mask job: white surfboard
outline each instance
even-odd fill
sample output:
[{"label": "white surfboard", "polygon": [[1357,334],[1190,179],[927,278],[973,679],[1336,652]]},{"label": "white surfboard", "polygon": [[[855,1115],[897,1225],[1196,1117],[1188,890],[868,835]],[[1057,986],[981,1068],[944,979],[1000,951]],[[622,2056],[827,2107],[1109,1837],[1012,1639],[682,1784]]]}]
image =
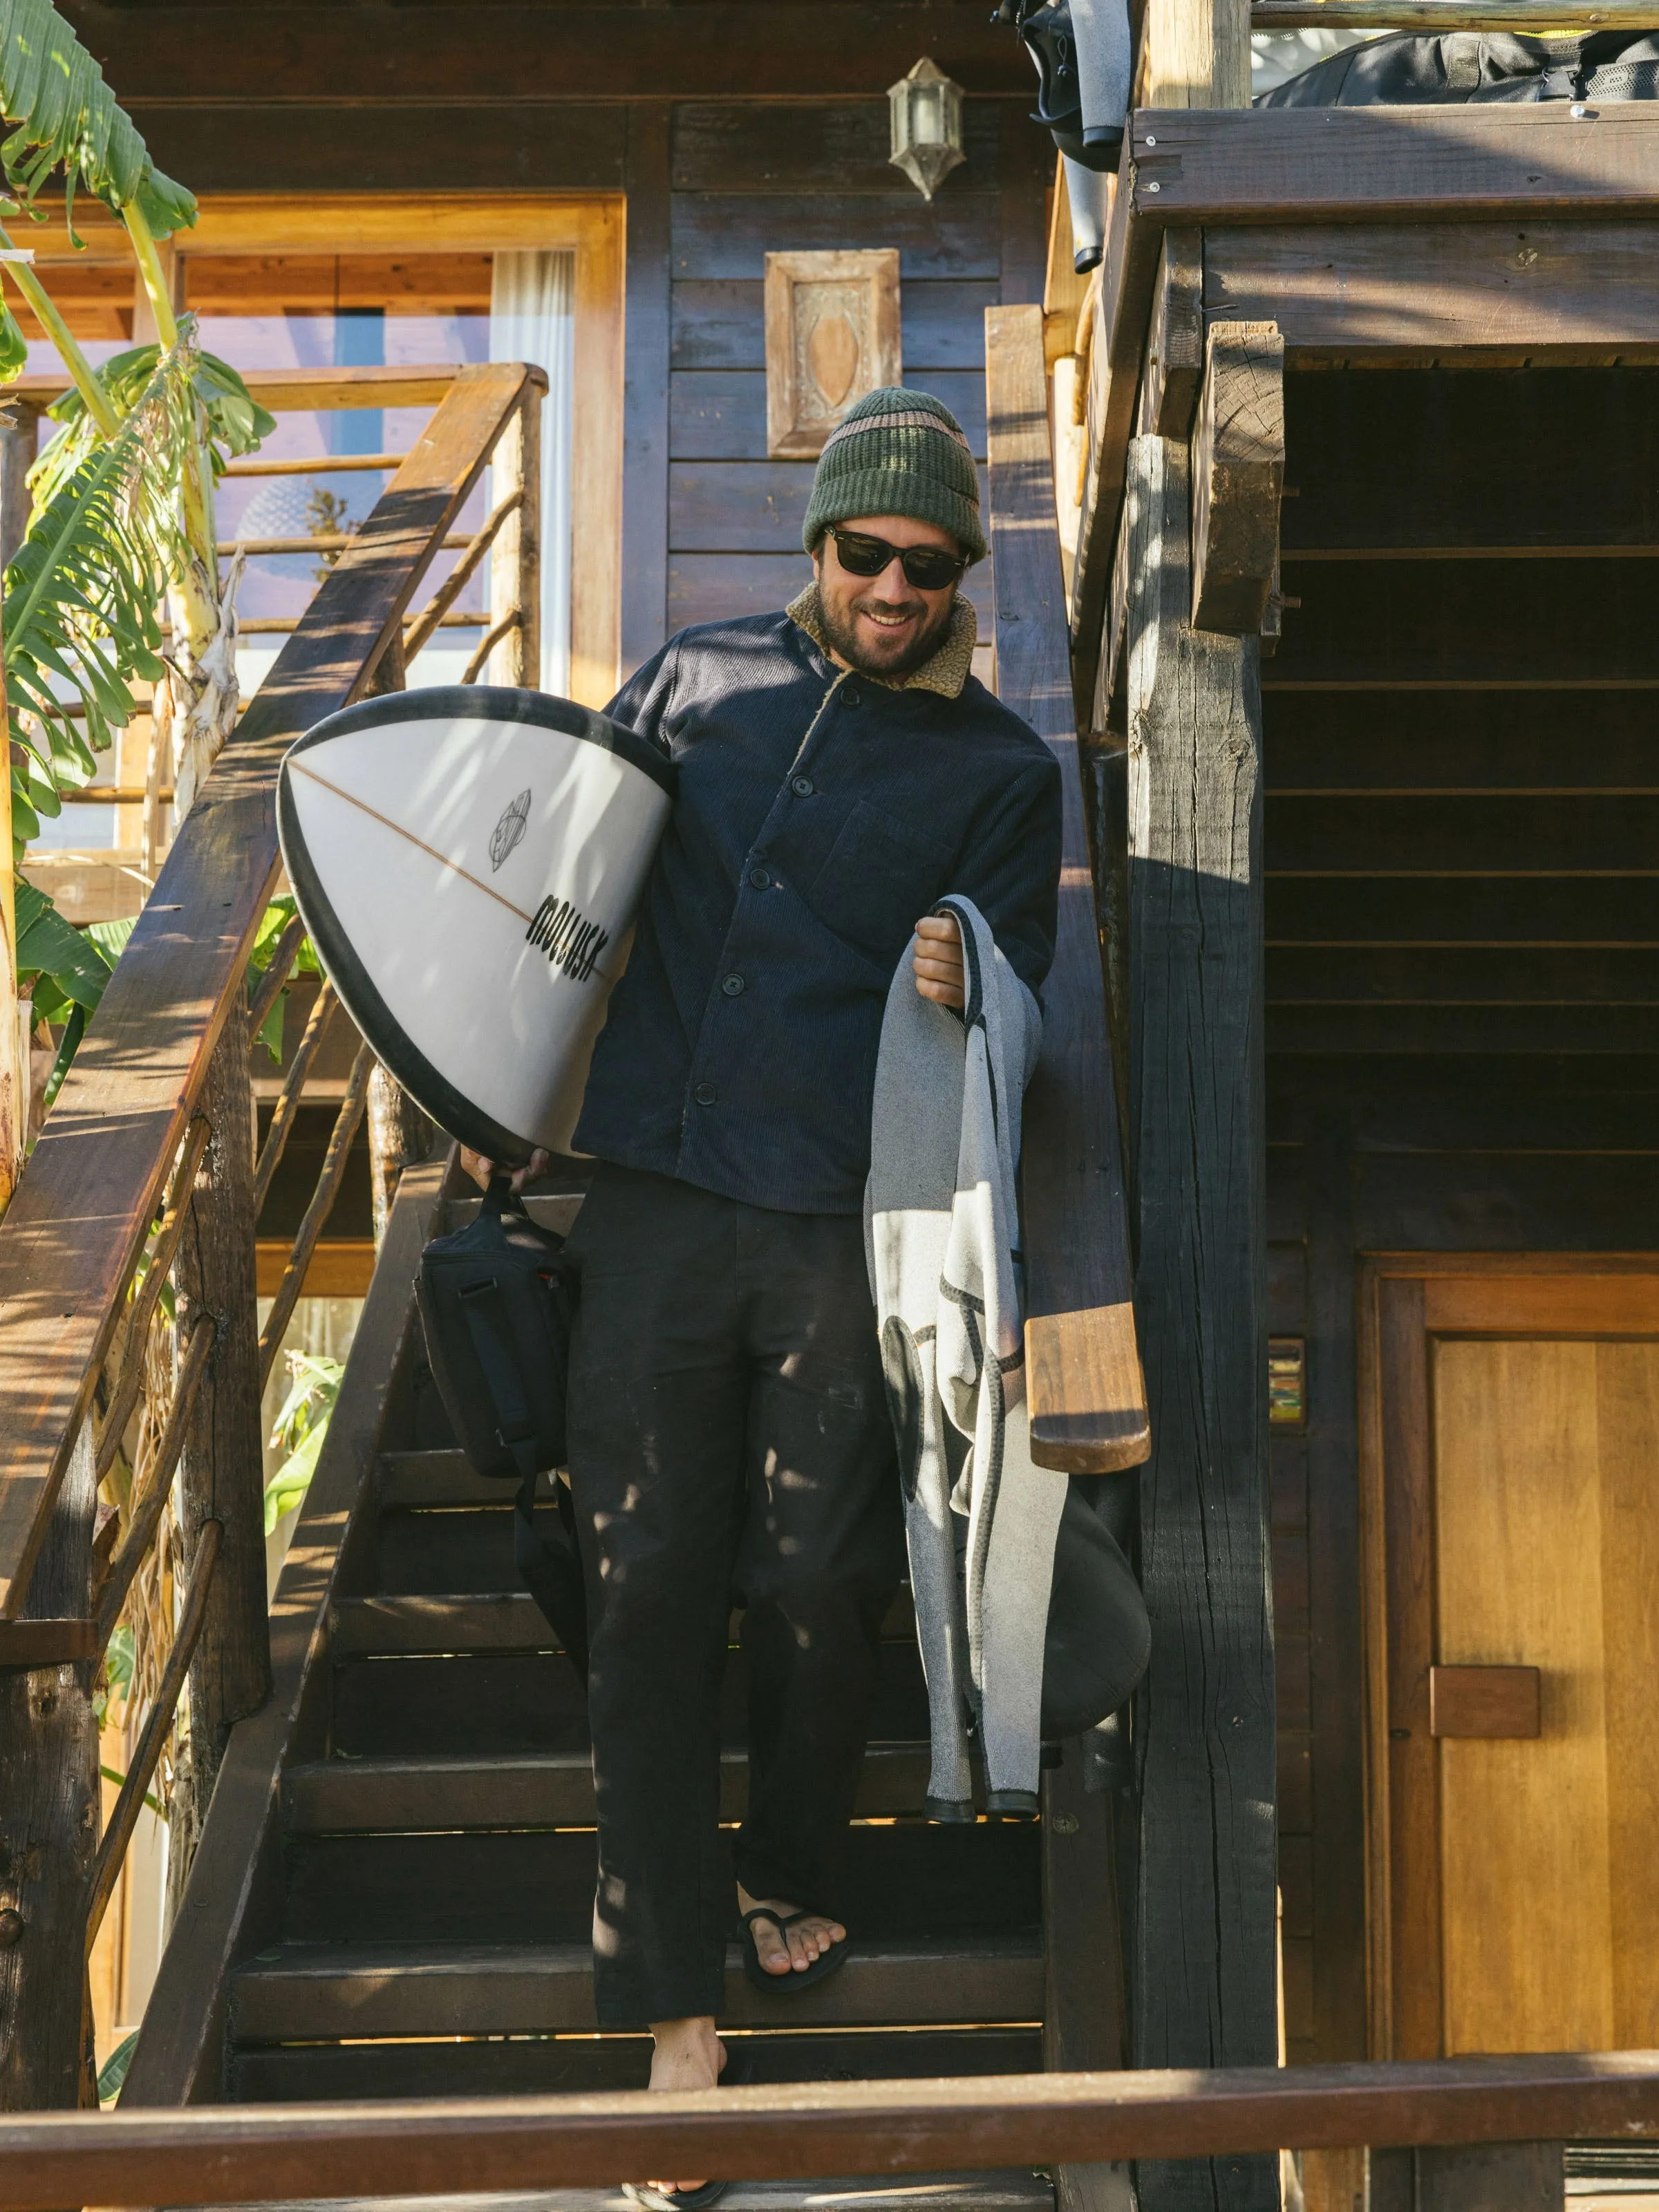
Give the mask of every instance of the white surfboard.
[{"label": "white surfboard", "polygon": [[365,700],[325,720],[292,746],[282,763],[277,827],[290,884],[322,965],[361,1032],[393,1076],[442,1129],[487,1156],[517,1164],[536,1146],[568,1154],[607,998],[624,962],[636,906],[673,800],[675,769],[656,748],[602,714],[567,701],[526,690],[451,685]]}]

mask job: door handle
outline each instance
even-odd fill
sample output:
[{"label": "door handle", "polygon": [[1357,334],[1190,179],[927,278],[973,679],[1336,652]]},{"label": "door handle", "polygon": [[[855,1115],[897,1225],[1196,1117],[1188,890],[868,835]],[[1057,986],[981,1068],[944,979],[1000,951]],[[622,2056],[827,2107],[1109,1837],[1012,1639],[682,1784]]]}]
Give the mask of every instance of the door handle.
[{"label": "door handle", "polygon": [[1436,1737],[1458,1739],[1535,1739],[1540,1735],[1541,1675],[1539,1668],[1528,1666],[1436,1665],[1430,1668],[1430,1734]]}]

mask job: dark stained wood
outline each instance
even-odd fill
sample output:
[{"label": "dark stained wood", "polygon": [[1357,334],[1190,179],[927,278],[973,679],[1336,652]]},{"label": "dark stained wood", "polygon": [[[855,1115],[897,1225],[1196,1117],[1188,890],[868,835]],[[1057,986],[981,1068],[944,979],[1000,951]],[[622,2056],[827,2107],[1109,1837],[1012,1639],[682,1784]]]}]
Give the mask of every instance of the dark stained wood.
[{"label": "dark stained wood", "polygon": [[313,82],[310,97],[279,103],[234,96],[235,87],[257,85],[227,61],[227,72],[201,100],[146,102],[143,130],[154,159],[168,174],[189,176],[198,192],[326,191],[432,191],[434,147],[465,145],[467,185],[471,190],[622,190],[624,183],[625,108],[608,104],[526,102],[510,95],[489,102],[488,130],[478,129],[478,107],[453,99],[459,87],[453,83],[432,100],[390,103],[367,95],[352,105],[350,128],[342,129],[341,108],[322,81]]},{"label": "dark stained wood", "polygon": [[[1042,1776],[1042,1858],[1045,1983],[1042,2056],[1049,2072],[1112,2069],[1121,2066],[1125,2057],[1125,1997],[1115,1868],[1114,1794],[1105,1787],[1088,1788],[1084,1744],[1075,1739],[1064,1747],[1063,1764]],[[1133,2199],[1127,2165],[1099,2161],[1060,2166],[1054,2176],[1058,2212],[1131,2212]]]},{"label": "dark stained wood", "polygon": [[278,866],[274,822],[276,767],[292,737],[356,694],[376,641],[399,620],[440,538],[450,529],[498,431],[520,398],[524,371],[490,366],[460,370],[424,438],[320,589],[216,764],[211,780],[170,852],[0,1230],[0,1323],[11,1352],[0,1406],[0,1613],[18,1613],[54,1492],[118,1318],[118,1303],[245,966],[247,948]]},{"label": "dark stained wood", "polygon": [[1386,1794],[1379,1815],[1385,1822],[1389,1893],[1374,1921],[1373,1944],[1388,1986],[1376,1994],[1385,2032],[1380,2048],[1388,2056],[1432,2057],[1440,2054],[1442,1978],[1438,1883],[1438,1760],[1430,1729],[1429,1680],[1434,1643],[1434,1546],[1429,1424],[1429,1380],[1422,1282],[1393,1279],[1376,1284],[1377,1370],[1382,1414],[1382,1559],[1371,1561],[1369,1571],[1383,1575],[1388,1635],[1382,1662],[1386,1709],[1377,1720],[1386,1730]]},{"label": "dark stained wood", "polygon": [[1424,2148],[1414,2153],[1417,2212],[1558,2212],[1565,2187],[1564,2150],[1561,2142],[1531,2142],[1446,2148]]},{"label": "dark stained wood", "polygon": [[1216,324],[1206,332],[1205,374],[1192,443],[1193,507],[1193,627],[1243,635],[1260,631],[1278,574],[1279,508],[1285,458],[1283,342],[1275,324]]},{"label": "dark stained wood", "polygon": [[207,1816],[175,1934],[165,1952],[124,2092],[125,2106],[172,2105],[218,2094],[222,2058],[225,1978],[237,1959],[273,1940],[280,1909],[280,1801],[276,1777],[290,1747],[305,1744],[327,1686],[325,1652],[327,1612],[352,1507],[371,1482],[374,1449],[386,1406],[398,1383],[410,1317],[410,1286],[420,1254],[439,1218],[445,1166],[431,1161],[410,1170],[403,1178],[325,1441],[284,1565],[271,1613],[272,1694],[258,1713],[234,1733]]},{"label": "dark stained wood", "polygon": [[[1324,360],[1419,362],[1455,351],[1474,365],[1652,361],[1659,351],[1659,284],[1653,270],[1655,227],[1624,202],[1618,215],[1586,212],[1579,221],[1551,217],[1541,203],[1504,219],[1387,222],[1380,208],[1367,221],[1239,228],[1225,219],[1205,230],[1205,298],[1209,317],[1279,319],[1291,366]],[[1344,110],[1322,113],[1427,116],[1429,110]],[[1332,147],[1330,176],[1336,177],[1340,159]]]},{"label": "dark stained wood", "polygon": [[1268,693],[1307,686],[1346,690],[1400,687],[1506,690],[1659,687],[1659,634],[1649,618],[1656,574],[1645,562],[1587,557],[1559,562],[1462,560],[1452,563],[1358,559],[1338,563],[1285,560],[1283,571],[1287,602],[1279,651],[1262,675]]},{"label": "dark stained wood", "polygon": [[190,1672],[190,1756],[188,1782],[175,1791],[169,1878],[178,1887],[210,1796],[230,1729],[264,1704],[270,1686],[263,1498],[263,1431],[255,1270],[252,1128],[246,1015],[234,1002],[226,1016],[198,1105],[213,1130],[190,1192],[174,1267],[181,1342],[188,1344],[204,1321],[213,1324],[211,1347],[185,1430],[177,1478],[185,1577],[194,1586],[199,1574],[205,1611]]},{"label": "dark stained wood", "polygon": [[[83,2018],[80,1940],[86,1885],[95,1848],[100,1799],[97,1723],[90,1695],[92,1665],[85,1661],[0,1674],[0,1920],[8,1938],[0,1947],[0,2112],[75,2107],[84,2099],[90,2040]],[[97,1494],[91,1429],[82,1426],[52,1504],[31,1593],[31,1611],[48,1622],[85,1615]]]},{"label": "dark stained wood", "polygon": [[852,229],[899,251],[901,278],[1000,278],[1001,245],[999,195],[981,191],[952,194],[947,185],[931,205],[902,182],[888,199],[867,196],[843,202],[832,191],[757,194],[677,193],[672,203],[672,247],[676,280],[762,279],[767,252],[842,249]]},{"label": "dark stained wood", "polygon": [[1429,1679],[1430,1731],[1437,1738],[1537,1738],[1541,1733],[1541,1679],[1539,1668],[1527,1666],[1431,1666]]},{"label": "dark stained wood", "polygon": [[0,1621],[0,1671],[31,1670],[63,1666],[98,1656],[102,1646],[98,1621],[91,1617]]},{"label": "dark stained wood", "polygon": [[[1286,437],[1291,459],[1281,530],[1286,554],[1504,546],[1532,550],[1600,545],[1659,550],[1659,368],[1537,368],[1491,372],[1459,368],[1294,374],[1285,381]],[[1455,467],[1401,465],[1405,454],[1457,455]],[[1582,434],[1589,421],[1598,426],[1594,438]],[[1504,465],[1524,453],[1526,466]]]},{"label": "dark stained wood", "polygon": [[[591,1945],[585,1940],[562,1944],[453,1944],[418,1952],[408,1943],[299,1945],[243,1967],[234,1983],[230,2027],[238,2042],[263,2043],[338,2036],[592,2033],[595,2026]],[[1033,2021],[1042,2011],[1042,1984],[1039,1939],[1030,1934],[861,1942],[831,1980],[790,1993],[788,2021],[802,2025],[878,2023],[898,2016],[918,2025],[968,2021],[988,2023]],[[722,2023],[735,2027],[775,2026],[779,2002],[750,1988],[735,1944],[727,1952]]]},{"label": "dark stained wood", "polygon": [[1272,1004],[1565,1004],[1659,1005],[1659,948],[1506,947],[1279,947],[1270,951],[1267,996]]},{"label": "dark stained wood", "polygon": [[[765,377],[759,370],[678,372],[673,376],[670,395],[672,454],[676,461],[764,461],[767,458]],[[985,387],[982,368],[967,370],[906,370],[905,383],[911,388],[923,388],[948,405],[963,428],[976,459],[983,460],[986,453]]]},{"label": "dark stained wood", "polygon": [[1559,208],[1578,214],[1659,207],[1653,152],[1659,141],[1659,118],[1635,106],[1602,107],[1595,129],[1584,130],[1563,102],[1531,106],[1351,107],[1316,109],[1142,109],[1132,117],[1125,163],[1132,216],[1167,224],[1355,220],[1374,227],[1415,216],[1522,213],[1530,220]]},{"label": "dark stained wood", "polygon": [[672,112],[665,103],[632,106],[628,119],[624,397],[619,676],[623,681],[665,643],[667,634],[667,533],[672,266],[668,232]]},{"label": "dark stained wood", "polygon": [[1310,2147],[1358,2142],[1511,2142],[1547,2125],[1564,2136],[1642,2136],[1659,2131],[1659,2067],[1650,2052],[1468,2060],[1437,2066],[1364,2066],[1170,2073],[969,2077],[951,2081],[819,2083],[683,2094],[670,2100],[642,2092],[481,2104],[475,2100],[148,2112],[123,2106],[112,2115],[15,2117],[0,2128],[0,2201],[9,2212],[43,2212],[55,2202],[109,2202],[139,2192],[159,2202],[314,2200],[320,2185],[336,2197],[459,2193],[613,2184],[617,2172],[640,2165],[803,2179],[853,2166],[892,2172],[1024,2165],[1092,2156],[1273,2152],[1286,2138]]},{"label": "dark stained wood", "polygon": [[[1255,643],[1193,630],[1187,457],[1173,441],[1142,437],[1129,447],[1130,599],[1128,619],[1130,898],[1131,1163],[1137,1229],[1136,1315],[1146,1364],[1153,1452],[1140,1481],[1140,1565],[1153,1631],[1152,1663],[1136,1704],[1138,1882],[1130,1932],[1131,2049],[1136,2061],[1200,2064],[1231,2057],[1265,2063],[1276,2051],[1273,1648],[1268,1605],[1262,1089],[1260,725]],[[1278,2203],[1277,2172],[1265,2160],[1211,2174],[1200,2166],[1139,2166],[1138,2196],[1149,2212],[1220,2198],[1239,2209]]]},{"label": "dark stained wood", "polygon": [[1316,693],[1276,695],[1266,716],[1265,746],[1270,867],[1274,804],[1279,794],[1458,793],[1556,793],[1592,789],[1638,795],[1659,792],[1659,744],[1650,696],[1643,692],[1609,690],[1563,699],[1559,694],[1419,694],[1408,702],[1384,694],[1344,697],[1338,710]]},{"label": "dark stained wood", "polygon": [[1659,879],[1646,876],[1420,876],[1407,881],[1336,872],[1306,877],[1268,877],[1267,921],[1270,944],[1305,942],[1366,945],[1651,945],[1659,941]]},{"label": "dark stained wood", "polygon": [[[680,281],[677,268],[672,311],[672,365],[675,370],[764,370],[763,279]],[[902,296],[902,343],[907,378],[935,370],[983,370],[983,310],[997,302],[999,286],[995,277],[969,281],[907,279]]]},{"label": "dark stained wood", "polygon": [[223,99],[227,85],[246,86],[246,105],[325,97],[333,103],[449,102],[463,91],[468,102],[607,100],[728,95],[737,86],[750,96],[817,100],[838,94],[863,98],[905,73],[923,51],[971,93],[1030,98],[1030,65],[1005,27],[993,27],[979,5],[927,6],[913,0],[803,4],[798,0],[720,0],[653,21],[647,36],[629,11],[595,11],[491,1],[422,7],[420,39],[388,40],[352,13],[318,1],[260,11],[244,26],[222,5],[175,5],[153,10],[149,36],[139,36],[120,9],[80,2],[73,9],[117,94],[146,127],[149,110],[176,102]]},{"label": "dark stained wood", "polygon": [[1659,794],[1590,793],[1512,795],[1508,793],[1309,797],[1274,796],[1270,807],[1271,863],[1275,874],[1516,877],[1587,873],[1644,877],[1659,866]]},{"label": "dark stained wood", "polygon": [[[1659,1053],[1659,1009],[1644,1006],[1465,1006],[1389,1007],[1276,1005],[1268,1009],[1268,1045],[1272,1052],[1404,1055],[1533,1054],[1594,1055]],[[1622,1223],[1614,1240],[1623,1242]]]},{"label": "dark stained wood", "polygon": [[[808,188],[821,181],[837,194],[893,194],[899,174],[891,165],[890,109],[884,98],[803,104],[772,103],[758,106],[744,100],[678,101],[672,111],[671,178],[672,190],[739,193]],[[1002,118],[1006,103],[966,102],[963,118],[964,163],[941,189],[945,192],[984,191],[998,189]]]},{"label": "dark stained wood", "polygon": [[1146,1402],[1133,1318],[1122,1164],[1074,721],[1071,711],[1064,607],[1048,455],[1041,307],[994,309],[987,314],[988,405],[991,453],[990,534],[996,597],[999,696],[1048,742],[1061,766],[1065,816],[1055,960],[1046,986],[1042,1048],[1025,1102],[1023,1182],[1026,1256],[1026,1358],[1032,1455],[1038,1463],[1084,1473],[1133,1466],[1146,1455]]},{"label": "dark stained wood", "polygon": [[260,1385],[268,1379],[304,1282],[313,1252],[338,1196],[357,1128],[366,1108],[370,1076],[377,1064],[369,1046],[361,1046],[331,1133],[314,1192],[295,1235],[292,1251],[258,1337],[257,1352]]},{"label": "dark stained wood", "polygon": [[1164,231],[1151,307],[1137,426],[1139,433],[1186,440],[1190,434],[1204,369],[1205,337],[1202,294],[1202,234],[1197,229],[1181,228]]},{"label": "dark stained wood", "polygon": [[[772,553],[780,550],[797,550],[816,467],[814,461],[765,460],[673,462],[669,471],[669,545],[672,552]],[[984,467],[980,473],[981,512],[988,496]]]}]

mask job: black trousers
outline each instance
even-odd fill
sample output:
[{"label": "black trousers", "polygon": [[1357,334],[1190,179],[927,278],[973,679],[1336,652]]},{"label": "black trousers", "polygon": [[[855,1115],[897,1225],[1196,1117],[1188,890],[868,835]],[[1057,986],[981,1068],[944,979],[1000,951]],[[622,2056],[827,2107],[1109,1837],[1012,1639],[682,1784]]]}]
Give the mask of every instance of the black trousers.
[{"label": "black trousers", "polygon": [[[724,1951],[736,1911],[732,1871],[752,1894],[836,1911],[836,1859],[852,1809],[877,1679],[880,1626],[903,1566],[902,1510],[859,1219],[763,1210],[652,1174],[601,1166],[568,1248],[580,1270],[580,1301],[572,1350],[568,1435],[571,1478],[586,1569],[591,1634],[589,1703],[599,1820],[599,1879],[593,1927],[599,2023],[613,2030],[722,2010]],[[748,1678],[749,1808],[728,1860],[719,1827],[721,1681],[732,1604],[744,1607],[741,1640]]]}]

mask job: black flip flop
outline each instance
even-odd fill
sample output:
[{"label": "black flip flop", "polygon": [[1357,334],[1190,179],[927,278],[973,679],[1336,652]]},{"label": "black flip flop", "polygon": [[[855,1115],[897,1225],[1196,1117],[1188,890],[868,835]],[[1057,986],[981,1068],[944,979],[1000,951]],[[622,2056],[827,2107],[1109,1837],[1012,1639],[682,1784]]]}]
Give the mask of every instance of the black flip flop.
[{"label": "black flip flop", "polygon": [[[623,2184],[623,2194],[629,2202],[651,2212],[698,2212],[718,2203],[731,2185],[724,2180],[708,2180],[695,2191],[661,2191],[647,2184]],[[738,2053],[728,2044],[726,2061],[720,2072],[717,2087],[744,2086],[750,2081],[753,2065],[752,2052],[746,2048]]]},{"label": "black flip flop", "polygon": [[764,1905],[743,1914],[744,1975],[758,1991],[787,1994],[823,1981],[840,1969],[850,1951],[850,1939],[843,1938],[803,1971],[791,1970],[782,1976],[769,1972],[761,1963],[751,1923],[761,1917],[769,1920],[781,1935],[801,1920],[817,1916],[807,1908],[787,1916]]}]

